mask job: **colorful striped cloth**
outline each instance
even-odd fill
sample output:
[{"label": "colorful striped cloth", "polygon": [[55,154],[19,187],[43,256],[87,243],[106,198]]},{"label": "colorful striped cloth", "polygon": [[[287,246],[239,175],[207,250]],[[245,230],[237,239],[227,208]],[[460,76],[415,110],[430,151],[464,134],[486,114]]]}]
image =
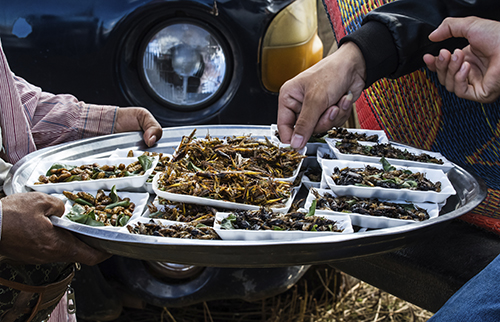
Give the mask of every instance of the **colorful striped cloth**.
[{"label": "colorful striped cloth", "polygon": [[[363,92],[356,105],[360,126],[366,129],[383,129],[391,140],[433,151],[439,151],[448,159],[480,177],[485,181],[488,187],[487,198],[473,211],[460,217],[463,220],[500,234],[500,161],[498,153],[500,149],[500,107],[498,101],[492,104],[482,104],[458,98],[455,94],[448,92],[439,82],[436,74],[425,68],[394,80],[386,79],[379,80]],[[323,0],[337,40],[359,28],[363,17],[371,10],[390,1],[386,0]]]}]

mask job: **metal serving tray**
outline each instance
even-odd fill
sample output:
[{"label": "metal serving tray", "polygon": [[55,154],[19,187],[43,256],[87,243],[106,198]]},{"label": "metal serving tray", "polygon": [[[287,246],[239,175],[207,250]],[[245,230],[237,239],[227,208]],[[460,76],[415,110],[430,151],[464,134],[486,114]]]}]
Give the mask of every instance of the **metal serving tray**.
[{"label": "metal serving tray", "polygon": [[[152,260],[203,266],[230,267],[272,267],[328,263],[334,260],[339,260],[395,250],[424,239],[427,234],[431,234],[436,228],[468,212],[478,205],[486,196],[486,186],[482,180],[478,179],[460,167],[456,167],[446,173],[457,193],[449,198],[438,217],[422,222],[418,222],[396,227],[345,234],[334,235],[289,241],[270,240],[256,241],[238,241],[220,240],[216,241],[186,240],[127,234],[95,229],[55,217],[51,218],[54,224],[72,232],[83,241],[94,247],[116,255],[146,260]],[[188,135],[196,128],[196,137],[204,137],[208,133],[212,136],[222,136],[251,134],[256,137],[270,136],[270,126],[227,125],[195,126],[163,128],[163,136],[156,146],[147,149],[142,140],[142,133],[138,132],[109,135],[72,142],[39,150],[26,156],[13,167],[4,185],[4,191],[8,194],[30,191],[25,184],[38,163],[47,158],[57,161],[72,160],[92,156],[108,157],[115,149],[136,149],[169,153],[173,153],[183,136]]]}]

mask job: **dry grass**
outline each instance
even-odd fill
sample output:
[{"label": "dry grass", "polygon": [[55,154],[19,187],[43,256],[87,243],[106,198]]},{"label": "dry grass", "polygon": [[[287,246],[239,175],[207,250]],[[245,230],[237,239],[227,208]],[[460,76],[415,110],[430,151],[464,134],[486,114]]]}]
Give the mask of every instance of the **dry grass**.
[{"label": "dry grass", "polygon": [[256,321],[275,322],[313,322],[354,321],[358,322],[395,321],[410,321],[414,322],[427,321],[433,314],[365,283],[339,272],[328,266],[313,266],[299,282],[289,290],[277,296],[260,301],[250,302],[236,300],[207,302],[182,308],[176,308],[150,309],[133,312],[128,310],[126,320],[123,315],[120,321],[131,321],[138,322],[142,321],[183,322],[252,322]]}]

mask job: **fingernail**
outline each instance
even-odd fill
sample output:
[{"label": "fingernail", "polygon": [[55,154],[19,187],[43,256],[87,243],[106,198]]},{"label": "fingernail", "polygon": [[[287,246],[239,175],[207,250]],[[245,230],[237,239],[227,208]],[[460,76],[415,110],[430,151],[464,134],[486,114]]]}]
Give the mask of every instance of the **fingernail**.
[{"label": "fingernail", "polygon": [[438,57],[439,61],[444,61],[444,58],[440,53]]},{"label": "fingernail", "polygon": [[452,61],[456,61],[457,60],[457,56],[454,54],[452,54],[451,59]]},{"label": "fingernail", "polygon": [[343,110],[348,110],[351,104],[353,99],[353,95],[351,91],[349,91],[347,96],[346,97],[344,104],[342,106]]},{"label": "fingernail", "polygon": [[301,147],[303,143],[304,137],[300,135],[296,134],[295,133],[292,137],[290,145],[292,148],[296,149]]},{"label": "fingernail", "polygon": [[461,66],[460,71],[465,71],[466,67],[465,63],[464,62]]},{"label": "fingernail", "polygon": [[334,121],[337,116],[339,112],[339,108],[338,107],[334,107],[330,113],[329,115],[329,119],[330,121]]},{"label": "fingernail", "polygon": [[152,135],[149,140],[148,146],[150,147],[155,144],[155,143],[157,139],[156,135]]}]

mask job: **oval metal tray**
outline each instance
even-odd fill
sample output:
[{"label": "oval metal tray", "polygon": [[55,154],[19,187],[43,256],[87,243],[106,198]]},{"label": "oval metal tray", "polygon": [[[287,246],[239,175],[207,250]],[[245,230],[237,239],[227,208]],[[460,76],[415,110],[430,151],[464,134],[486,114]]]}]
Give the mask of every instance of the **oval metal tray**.
[{"label": "oval metal tray", "polygon": [[[449,198],[438,217],[425,221],[396,227],[346,234],[334,235],[289,241],[266,240],[262,241],[232,241],[224,240],[214,241],[186,240],[127,234],[101,230],[53,217],[52,222],[56,225],[72,232],[83,241],[96,248],[104,250],[116,255],[146,260],[153,260],[204,266],[231,267],[271,267],[327,263],[332,261],[384,252],[392,251],[423,239],[438,227],[470,211],[485,198],[487,189],[483,181],[476,178],[460,167],[455,167],[447,174],[457,193]],[[138,132],[111,135],[77,141],[39,150],[26,156],[13,167],[4,185],[4,191],[8,194],[30,191],[25,185],[30,175],[40,161],[49,158],[57,161],[78,159],[90,156],[107,157],[116,149],[136,149],[169,153],[173,153],[183,136],[188,135],[196,128],[196,136],[203,137],[208,133],[212,136],[242,135],[249,134],[256,137],[270,136],[270,126],[229,125],[206,125],[163,128],[163,136],[156,146],[147,149],[142,140],[142,133]]]}]

